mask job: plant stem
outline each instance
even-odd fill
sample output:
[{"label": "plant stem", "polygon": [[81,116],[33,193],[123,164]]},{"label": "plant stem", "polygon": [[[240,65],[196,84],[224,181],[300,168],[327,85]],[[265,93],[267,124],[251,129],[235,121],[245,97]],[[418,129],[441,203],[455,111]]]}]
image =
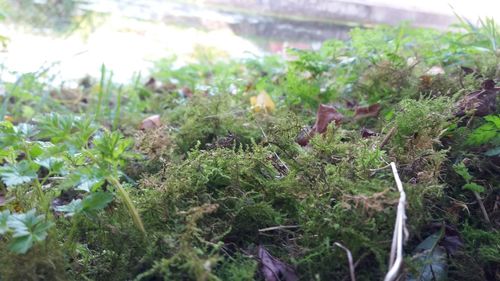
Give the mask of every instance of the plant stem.
[{"label": "plant stem", "polygon": [[96,120],[98,120],[100,116],[101,106],[102,101],[103,99],[104,93],[105,79],[106,69],[104,64],[102,64],[101,69],[101,76],[98,94],[98,99],[95,116]]},{"label": "plant stem", "polygon": [[127,192],[116,178],[112,176],[108,176],[107,179],[111,184],[115,186],[117,193],[118,194],[125,205],[128,211],[131,216],[134,223],[140,231],[144,234],[146,233],[144,228],[143,223],[138,212],[129,196],[128,192]]}]

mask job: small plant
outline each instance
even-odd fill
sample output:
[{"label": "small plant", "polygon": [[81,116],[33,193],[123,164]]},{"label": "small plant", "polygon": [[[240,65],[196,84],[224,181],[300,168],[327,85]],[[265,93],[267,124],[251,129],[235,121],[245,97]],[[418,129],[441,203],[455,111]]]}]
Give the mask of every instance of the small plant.
[{"label": "small plant", "polygon": [[3,236],[9,234],[11,237],[9,245],[9,249],[14,252],[20,254],[24,254],[35,244],[45,240],[48,234],[48,230],[53,226],[52,222],[46,220],[45,216],[35,214],[35,210],[28,211],[27,213],[15,213],[11,214],[8,210],[0,212],[0,235]]}]

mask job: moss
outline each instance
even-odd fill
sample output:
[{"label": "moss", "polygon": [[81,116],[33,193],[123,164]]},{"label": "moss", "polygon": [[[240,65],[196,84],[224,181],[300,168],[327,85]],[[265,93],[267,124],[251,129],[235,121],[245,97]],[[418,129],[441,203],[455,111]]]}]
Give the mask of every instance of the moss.
[{"label": "moss", "polygon": [[[140,86],[138,81],[123,87],[122,118],[107,120],[113,109],[100,116],[101,130],[84,133],[67,131],[64,124],[44,130],[44,135],[22,135],[21,139],[0,125],[1,165],[28,160],[25,147],[34,145],[35,158],[52,157],[64,160],[64,169],[49,174],[46,167],[37,176],[45,196],[55,202],[47,217],[56,224],[46,241],[35,246],[24,256],[6,252],[9,233],[0,242],[2,252],[0,274],[2,280],[89,280],[254,280],[259,278],[255,247],[264,245],[277,258],[293,265],[302,280],[337,280],[349,275],[345,253],[333,245],[338,241],[349,248],[358,264],[356,271],[358,280],[382,279],[386,272],[399,194],[387,163],[396,162],[406,191],[409,240],[405,247],[406,258],[427,233],[428,227],[437,221],[455,225],[464,242],[464,247],[449,257],[450,280],[494,280],[499,275],[497,215],[498,157],[484,154],[498,143],[467,144],[468,136],[485,122],[481,117],[469,116],[460,119],[454,118],[455,102],[469,92],[478,90],[483,78],[498,78],[498,60],[484,45],[484,34],[464,36],[403,27],[381,27],[365,30],[355,29],[349,42],[330,41],[318,51],[294,51],[295,61],[287,62],[275,57],[226,62],[210,61],[216,53],[200,54],[201,63],[175,68],[172,60],[160,61],[154,71],[155,78],[164,84],[160,87]],[[124,181],[133,203],[139,211],[147,233],[142,233],[135,228],[130,216],[118,200],[91,214],[81,213],[69,218],[56,210],[61,191],[80,185],[69,180],[83,169],[98,177],[99,183],[89,191],[114,192],[105,179],[110,173]],[[0,207],[21,212],[41,206],[35,190],[38,186],[34,181],[13,187],[1,185]],[[329,125],[325,133],[315,135],[304,148],[296,143],[298,135],[314,123],[316,106],[321,102],[334,106],[345,116],[339,124]],[[23,120],[21,107],[34,105],[39,99],[25,93],[44,88],[27,75],[25,83],[5,86],[14,97],[4,107],[18,120]],[[485,186],[481,196],[492,223],[487,225],[473,193],[462,189],[464,181],[452,168],[462,162],[471,175],[470,181]],[[122,140],[110,138],[105,147],[94,145],[98,135],[114,136],[103,132],[111,124],[136,140],[130,152]],[[66,112],[96,107],[97,98],[83,96],[87,103],[69,107],[49,97],[42,108]],[[265,90],[276,105],[273,112],[252,112],[249,98]],[[144,131],[135,130],[138,120],[153,114],[161,114],[163,127]],[[358,120],[355,116],[355,106],[380,104],[381,114]],[[62,134],[79,143],[52,142],[53,134]],[[445,74],[429,75],[426,71],[435,66],[441,67]],[[107,83],[112,101],[118,85]],[[68,200],[79,199],[88,192],[80,191]],[[475,72],[467,75],[459,66],[468,66]],[[137,156],[128,158],[114,155],[131,153]],[[367,135],[359,133],[366,128],[374,132]]]},{"label": "moss", "polygon": [[0,242],[0,247],[2,254],[0,257],[0,262],[2,265],[0,268],[0,275],[3,280],[55,280],[55,281],[68,279],[68,275],[65,271],[67,264],[64,258],[63,249],[58,245],[57,240],[50,236],[44,243],[36,246],[26,254],[22,255],[10,253],[4,242]]}]

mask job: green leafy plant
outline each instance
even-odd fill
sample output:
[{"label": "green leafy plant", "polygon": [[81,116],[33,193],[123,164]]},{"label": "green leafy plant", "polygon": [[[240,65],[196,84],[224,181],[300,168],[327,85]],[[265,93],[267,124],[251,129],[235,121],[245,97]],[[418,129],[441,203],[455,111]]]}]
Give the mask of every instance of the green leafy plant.
[{"label": "green leafy plant", "polygon": [[35,244],[45,240],[48,234],[48,230],[53,226],[53,223],[46,220],[45,216],[35,214],[35,210],[31,210],[26,213],[16,213],[12,214],[8,211],[4,211],[0,213],[0,235],[10,234],[11,238],[9,244],[9,249],[15,253],[24,254]]},{"label": "green leafy plant", "polygon": [[500,115],[489,115],[484,117],[485,123],[477,128],[468,136],[467,140],[467,144],[474,146],[478,146],[488,144],[494,147],[484,153],[488,156],[494,156],[500,154]]}]

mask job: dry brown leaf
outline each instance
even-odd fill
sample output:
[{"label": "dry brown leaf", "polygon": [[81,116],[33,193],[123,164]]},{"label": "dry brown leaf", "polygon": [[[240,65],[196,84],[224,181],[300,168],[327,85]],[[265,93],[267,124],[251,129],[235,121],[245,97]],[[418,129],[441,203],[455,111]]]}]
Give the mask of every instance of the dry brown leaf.
[{"label": "dry brown leaf", "polygon": [[153,115],[145,119],[141,122],[140,129],[143,130],[147,130],[157,128],[161,126],[161,124],[160,115]]},{"label": "dry brown leaf", "polygon": [[376,103],[368,106],[360,107],[359,106],[355,108],[355,112],[354,119],[356,120],[368,117],[377,117],[381,109],[381,108],[380,104]]},{"label": "dry brown leaf", "polygon": [[321,104],[318,109],[317,114],[316,121],[313,127],[308,131],[302,131],[298,137],[296,142],[303,146],[307,145],[309,141],[312,137],[318,133],[322,134],[322,133],[326,132],[328,126],[332,121],[337,125],[343,122],[344,116],[335,109],[335,107]]},{"label": "dry brown leaf", "polygon": [[368,138],[374,136],[378,135],[377,134],[377,133],[370,129],[366,128],[363,127],[361,130],[361,136],[364,138]]},{"label": "dry brown leaf", "polygon": [[484,81],[482,85],[484,89],[477,91],[468,94],[459,101],[457,105],[457,110],[455,114],[457,116],[463,116],[469,112],[473,112],[477,116],[483,116],[491,114],[496,112],[496,101],[498,93],[500,90],[500,88],[495,88],[495,82],[490,79]]},{"label": "dry brown leaf", "polygon": [[317,112],[317,116],[315,124],[312,129],[316,132],[319,133],[323,133],[326,131],[327,127],[331,122],[335,122],[336,125],[340,124],[343,120],[344,116],[340,113],[332,106],[321,104]]}]

